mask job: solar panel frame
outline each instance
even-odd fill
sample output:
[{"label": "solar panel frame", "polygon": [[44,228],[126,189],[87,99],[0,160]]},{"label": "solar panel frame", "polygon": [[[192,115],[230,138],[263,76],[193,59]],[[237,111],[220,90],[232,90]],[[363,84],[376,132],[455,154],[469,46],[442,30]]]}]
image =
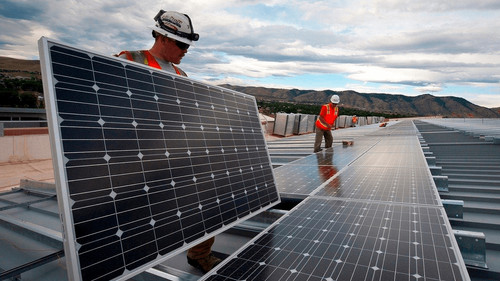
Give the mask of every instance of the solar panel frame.
[{"label": "solar panel frame", "polygon": [[[280,202],[268,151],[260,124],[255,97],[203,83],[140,64],[83,50],[43,37],[38,40],[55,177],[64,235],[64,243],[69,280],[124,280],[275,205]],[[179,234],[172,234],[171,228],[179,229]],[[161,93],[153,88],[153,84],[162,89]]]}]

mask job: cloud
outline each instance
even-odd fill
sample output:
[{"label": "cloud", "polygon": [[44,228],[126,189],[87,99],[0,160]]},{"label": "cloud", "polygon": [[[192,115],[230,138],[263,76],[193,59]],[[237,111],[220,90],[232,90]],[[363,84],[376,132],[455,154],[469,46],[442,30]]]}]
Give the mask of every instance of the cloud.
[{"label": "cloud", "polygon": [[475,104],[491,108],[496,107],[496,108],[500,107],[500,95],[489,95],[485,94],[475,95],[471,95],[469,94],[467,99],[471,102]]},{"label": "cloud", "polygon": [[19,0],[15,1],[3,0],[0,6],[0,14],[4,17],[9,19],[26,20],[32,20],[36,21],[39,15],[43,14],[43,6],[38,5],[38,3],[31,1]]},{"label": "cloud", "polygon": [[443,89],[441,85],[437,84],[431,84],[429,85],[428,85],[420,87],[415,87],[415,91],[416,90],[419,92],[424,93],[435,92],[439,92]]},{"label": "cloud", "polygon": [[[2,28],[2,32],[0,35],[0,56],[5,56],[22,59],[34,59],[38,58],[37,41],[40,37],[40,34],[44,34],[47,36],[53,35],[52,31],[42,26],[37,26],[33,27],[29,21],[25,20],[17,20],[6,18],[0,18],[0,25]],[[23,44],[19,44],[16,42],[23,42]]]},{"label": "cloud", "polygon": [[[261,83],[265,78],[329,74],[342,75],[353,81],[352,85],[363,85],[378,91],[400,87],[410,94],[429,92],[438,94],[450,89],[449,84],[464,85],[472,91],[488,86],[499,89],[500,77],[497,73],[500,66],[500,37],[496,35],[500,29],[500,2],[493,0],[478,1],[468,0],[430,0],[418,1],[396,0],[387,1],[373,0],[306,1],[300,0],[245,1],[209,0],[200,2],[192,0],[178,1],[168,0],[160,2],[149,0],[139,2],[130,0],[72,1],[50,0],[31,1],[19,0],[4,0],[0,6],[0,55],[32,59],[38,56],[36,42],[42,35],[85,49],[111,55],[122,50],[147,49],[154,43],[148,27],[153,24],[153,18],[159,9],[174,10],[189,14],[193,21],[195,31],[200,34],[200,39],[183,60],[181,67],[187,71],[210,81],[228,81],[244,83]],[[332,84],[332,88],[340,88],[345,84]]]}]

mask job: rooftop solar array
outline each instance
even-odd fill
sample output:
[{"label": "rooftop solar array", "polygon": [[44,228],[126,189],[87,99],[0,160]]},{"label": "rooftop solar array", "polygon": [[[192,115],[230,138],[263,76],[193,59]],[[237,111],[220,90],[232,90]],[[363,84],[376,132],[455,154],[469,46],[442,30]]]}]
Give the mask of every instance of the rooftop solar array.
[{"label": "rooftop solar array", "polygon": [[329,198],[317,198],[309,197],[295,209],[261,235],[215,273],[203,280],[310,280],[431,280],[466,280],[458,258],[460,254],[449,238],[450,231],[445,222],[446,216],[441,208],[429,206],[390,204],[379,202],[340,200]]},{"label": "rooftop solar array", "polygon": [[39,43],[57,190],[65,234],[65,250],[70,280],[124,280],[220,232],[245,219],[280,202],[265,141],[261,130],[255,97],[198,82],[139,64],[78,49],[42,38]]},{"label": "rooftop solar array", "polygon": [[[285,174],[290,176],[285,196],[293,196],[293,187],[303,195],[308,192],[303,201],[203,278],[202,280],[321,280],[325,281],[364,280],[470,280],[459,249],[454,237],[418,140],[417,133],[411,121],[404,121],[355,138],[353,148],[359,139],[364,140],[368,138],[377,142],[354,153],[347,147],[333,147],[333,159],[348,152],[352,161],[340,168],[330,164],[331,173],[319,173],[321,169],[329,167],[324,162],[315,168],[312,160],[309,166],[286,165],[278,168],[288,172],[277,178],[279,189],[282,193]],[[303,184],[308,186],[301,190]],[[317,153],[325,155],[324,151]],[[305,171],[300,173],[300,167]]]}]

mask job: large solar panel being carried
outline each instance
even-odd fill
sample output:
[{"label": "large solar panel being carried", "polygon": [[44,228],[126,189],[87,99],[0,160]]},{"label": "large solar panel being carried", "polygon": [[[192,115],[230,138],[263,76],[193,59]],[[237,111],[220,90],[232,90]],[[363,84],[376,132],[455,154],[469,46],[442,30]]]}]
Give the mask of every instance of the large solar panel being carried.
[{"label": "large solar panel being carried", "polygon": [[255,98],[251,96],[202,83],[139,64],[70,47],[41,37],[39,45],[56,183],[65,236],[65,249],[69,278],[73,280],[124,280],[278,203],[279,199],[264,138],[261,130]]}]

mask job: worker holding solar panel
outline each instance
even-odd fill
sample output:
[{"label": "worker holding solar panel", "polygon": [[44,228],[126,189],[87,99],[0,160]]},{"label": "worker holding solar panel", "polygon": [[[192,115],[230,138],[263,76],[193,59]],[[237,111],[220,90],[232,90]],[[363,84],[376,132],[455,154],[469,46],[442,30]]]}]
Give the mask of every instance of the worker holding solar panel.
[{"label": "worker holding solar panel", "polygon": [[321,145],[324,136],[325,142],[325,148],[331,148],[333,143],[332,129],[336,119],[339,113],[337,105],[340,101],[339,95],[333,95],[331,98],[329,103],[322,106],[318,119],[316,121],[316,132],[314,148],[314,152],[318,152],[322,150]]},{"label": "worker holding solar panel", "polygon": [[[181,61],[190,46],[199,39],[199,34],[194,33],[192,22],[188,15],[172,11],[168,11],[160,10],[158,14],[154,17],[155,24],[152,28],[152,34],[155,39],[153,46],[149,50],[127,51],[123,51],[117,55],[118,57],[137,62],[180,75],[187,76],[185,72],[177,66]],[[206,273],[222,261],[213,255],[211,248],[215,241],[213,237],[189,249],[187,255],[188,263]]]}]

